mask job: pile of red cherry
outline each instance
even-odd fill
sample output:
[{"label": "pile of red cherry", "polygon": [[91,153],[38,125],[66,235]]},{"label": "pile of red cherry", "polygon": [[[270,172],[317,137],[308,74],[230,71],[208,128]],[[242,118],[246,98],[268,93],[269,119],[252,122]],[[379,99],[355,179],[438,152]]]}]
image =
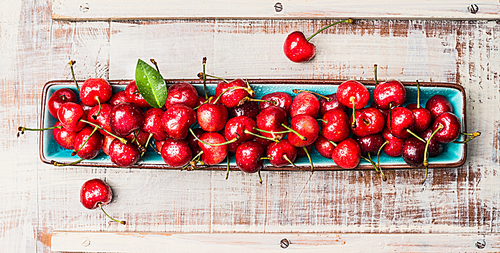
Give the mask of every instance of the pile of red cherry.
[{"label": "pile of red cherry", "polygon": [[[80,159],[70,165],[85,159],[93,159],[102,151],[109,156],[112,162],[120,166],[131,166],[137,163],[149,146],[160,154],[167,166],[186,169],[200,169],[222,163],[230,154],[234,154],[236,165],[244,172],[253,173],[261,171],[265,159],[274,167],[293,166],[298,155],[308,155],[313,146],[320,155],[332,159],[335,164],[345,169],[356,168],[362,158],[370,162],[377,171],[380,167],[371,160],[382,151],[390,157],[402,156],[405,162],[414,167],[428,166],[426,154],[432,157],[441,154],[444,144],[457,140],[461,133],[461,125],[450,102],[442,95],[435,95],[429,99],[424,108],[415,103],[402,107],[406,99],[406,89],[401,82],[394,80],[376,84],[373,94],[374,104],[367,106],[370,96],[368,89],[361,82],[350,80],[340,84],[336,93],[324,96],[313,92],[294,90],[298,94],[294,97],[284,91],[266,94],[259,100],[253,98],[254,92],[249,84],[241,79],[230,81],[223,80],[217,85],[214,96],[207,99],[198,93],[194,86],[186,82],[179,82],[169,86],[164,108],[151,108],[138,91],[135,81],[130,82],[124,90],[114,93],[110,83],[101,78],[92,78],[85,81],[77,94],[66,87],[55,91],[48,100],[48,111],[59,121],[52,127],[54,140],[62,147],[73,151]],[[69,165],[55,162],[54,165]]]}]

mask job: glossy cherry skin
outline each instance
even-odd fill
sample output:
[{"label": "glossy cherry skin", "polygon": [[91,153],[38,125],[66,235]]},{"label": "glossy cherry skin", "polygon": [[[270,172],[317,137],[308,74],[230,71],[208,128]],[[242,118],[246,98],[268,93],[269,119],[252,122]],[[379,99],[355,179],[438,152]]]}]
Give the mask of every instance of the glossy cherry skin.
[{"label": "glossy cherry skin", "polygon": [[350,130],[350,124],[349,119],[346,113],[342,109],[338,108],[329,111],[324,114],[322,118],[321,125],[321,134],[327,139],[334,142],[339,142],[345,139],[349,136]]},{"label": "glossy cherry skin", "polygon": [[189,127],[196,122],[197,117],[195,111],[189,107],[181,104],[177,104],[169,107],[165,112],[162,119],[163,128],[169,137],[178,140],[186,138],[189,133]]},{"label": "glossy cherry skin", "polygon": [[335,148],[332,153],[332,160],[340,167],[346,169],[351,169],[356,168],[359,164],[361,157],[361,150],[358,144],[353,138],[348,138],[343,141],[339,143]]},{"label": "glossy cherry skin", "polygon": [[355,109],[360,109],[364,107],[368,104],[369,98],[369,92],[367,88],[361,83],[353,80],[349,80],[344,82],[340,84],[336,92],[337,98],[340,103],[348,108],[353,108],[353,101],[354,103]]},{"label": "glossy cherry skin", "polygon": [[135,81],[132,81],[126,86],[125,91],[125,95],[127,99],[128,102],[133,103],[140,107],[141,108],[146,108],[150,107],[149,103],[147,102],[139,91],[138,89]]},{"label": "glossy cherry skin", "polygon": [[430,125],[432,121],[432,117],[430,111],[425,108],[419,107],[421,108],[417,108],[411,109],[412,114],[413,113],[415,121],[414,128],[414,132],[419,133],[420,133],[426,130]]},{"label": "glossy cherry skin", "polygon": [[74,91],[68,88],[61,88],[54,91],[54,92],[50,97],[47,104],[47,107],[51,115],[55,118],[57,118],[57,111],[60,107],[63,104],[67,102],[72,102],[76,103],[77,101],[77,96]]},{"label": "glossy cherry skin", "polygon": [[399,157],[402,155],[403,149],[403,145],[405,141],[405,139],[401,139],[394,136],[393,136],[387,128],[385,128],[382,133],[384,139],[388,142],[383,148],[384,153],[391,157]]},{"label": "glossy cherry skin", "polygon": [[229,118],[231,118],[241,116],[246,116],[250,118],[255,120],[260,111],[259,108],[259,102],[253,101],[250,101],[246,102],[242,105],[230,108],[228,108],[228,114]]},{"label": "glossy cherry skin", "polygon": [[257,132],[255,129],[257,126],[256,122],[252,119],[248,117],[244,116],[240,116],[233,118],[229,119],[226,124],[224,130],[224,135],[227,140],[231,140],[235,138],[239,139],[234,143],[238,144],[253,139],[254,136],[245,132],[245,130],[252,133],[257,134]]},{"label": "glossy cherry skin", "polygon": [[242,104],[245,97],[250,97],[254,95],[253,91],[248,89],[246,82],[241,79],[236,79],[228,83],[224,82],[220,82],[216,87],[215,97],[220,97],[220,102],[228,108],[231,108]]},{"label": "glossy cherry skin", "polygon": [[224,129],[226,123],[228,119],[228,112],[225,106],[221,104],[206,103],[199,107],[196,111],[197,118],[199,126],[204,130],[208,132],[215,132]]},{"label": "glossy cherry skin", "polygon": [[335,147],[332,143],[321,135],[320,135],[314,144],[314,147],[318,153],[322,156],[326,158],[332,158],[332,153]]},{"label": "glossy cherry skin", "polygon": [[460,121],[456,115],[450,112],[445,112],[437,116],[435,120],[432,127],[433,131],[436,131],[440,125],[444,128],[439,130],[438,130],[434,136],[437,141],[441,143],[449,143],[456,140],[460,136],[461,130],[461,126]]},{"label": "glossy cherry skin", "polygon": [[227,157],[228,151],[227,145],[223,145],[215,146],[205,144],[205,143],[212,144],[220,144],[226,142],[226,139],[220,134],[216,132],[207,132],[200,135],[200,140],[206,143],[199,142],[198,144],[203,152],[201,159],[206,165],[215,165],[221,163]]},{"label": "glossy cherry skin", "polygon": [[158,108],[150,108],[144,113],[144,117],[145,117],[144,123],[141,129],[145,132],[152,134],[153,134],[154,139],[158,141],[162,141],[168,138],[168,134],[164,130],[163,126],[163,122],[162,120],[164,115],[164,111]]},{"label": "glossy cherry skin", "polygon": [[292,145],[296,147],[302,147],[310,145],[314,143],[318,137],[320,129],[319,130],[319,125],[316,120],[316,119],[309,115],[305,114],[301,114],[292,118],[290,124],[291,128],[301,135],[306,138],[305,140],[301,139],[298,135],[293,132],[289,133],[287,138]]},{"label": "glossy cherry skin", "polygon": [[381,133],[384,128],[385,124],[385,120],[384,116],[381,111],[375,108],[369,107],[354,111],[355,113],[356,123],[357,121],[356,127],[350,124],[352,132],[356,135],[360,137]]},{"label": "glossy cherry skin", "polygon": [[257,128],[267,131],[271,131],[274,133],[269,133],[261,132],[261,135],[266,136],[264,137],[274,138],[279,140],[283,138],[285,134],[277,134],[273,132],[279,132],[287,130],[280,124],[287,124],[287,116],[286,111],[282,108],[275,106],[270,107],[266,108],[259,113],[256,118]]},{"label": "glossy cherry skin", "polygon": [[292,118],[298,115],[305,114],[309,115],[314,118],[318,116],[320,105],[318,98],[314,95],[308,92],[301,92],[294,98],[290,108],[290,115]]},{"label": "glossy cherry skin", "polygon": [[82,186],[80,192],[80,201],[85,208],[90,209],[95,209],[99,206],[99,202],[102,205],[106,205],[110,203],[112,199],[113,194],[111,188],[107,183],[100,179],[92,179],[85,182]]},{"label": "glossy cherry skin", "polygon": [[189,146],[187,140],[175,140],[170,138],[165,140],[162,146],[161,153],[162,158],[165,163],[170,167],[178,168],[184,166],[189,163],[192,157],[192,151]]},{"label": "glossy cherry skin", "polygon": [[315,45],[309,42],[305,37],[303,33],[299,31],[296,31],[289,34],[285,40],[283,48],[285,56],[290,60],[297,63],[306,62],[311,60],[315,55],[316,49]]},{"label": "glossy cherry skin", "polygon": [[176,82],[168,88],[167,98],[165,106],[168,107],[175,104],[182,104],[187,106],[193,108],[197,106],[198,98],[198,93],[195,87],[189,83],[185,82]]},{"label": "glossy cherry skin", "polygon": [[426,109],[430,111],[432,118],[433,119],[434,119],[441,114],[445,112],[453,112],[453,107],[452,105],[447,98],[441,95],[433,95],[427,102],[425,106]]},{"label": "glossy cherry skin", "polygon": [[80,131],[87,124],[79,120],[86,120],[87,118],[86,114],[83,109],[80,105],[73,102],[68,102],[61,105],[57,113],[57,117],[63,126],[66,130],[76,132]]},{"label": "glossy cherry skin", "polygon": [[131,142],[127,142],[126,144],[122,143],[119,139],[114,139],[111,143],[109,147],[109,156],[112,162],[119,166],[124,167],[128,167],[133,165],[137,163],[141,157],[140,152],[137,146]]},{"label": "glossy cherry skin", "polygon": [[263,160],[259,159],[264,155],[264,148],[258,143],[254,141],[247,141],[240,144],[237,148],[235,154],[235,160],[238,168],[242,171],[248,173],[255,173],[261,170],[263,166]]},{"label": "glossy cherry skin", "polygon": [[356,137],[354,138],[358,143],[360,147],[361,151],[362,156],[367,156],[369,152],[371,156],[377,155],[378,151],[385,141],[381,133],[376,133],[378,134],[374,134],[361,137]]},{"label": "glossy cherry skin", "polygon": [[[198,144],[198,140],[195,138],[194,138],[192,134],[188,134],[187,138],[186,138],[188,145],[190,148],[192,152],[192,154],[198,154],[201,150],[201,149]],[[205,133],[205,131],[200,128],[195,128],[194,127],[193,132],[197,138],[200,138],[203,133]]]},{"label": "glossy cherry skin", "polygon": [[444,144],[441,143],[437,141],[434,137],[429,141],[429,139],[433,132],[432,128],[428,128],[428,129],[422,132],[419,136],[423,138],[425,140],[429,142],[428,147],[428,153],[429,157],[435,157],[439,155],[443,152],[444,148]]},{"label": "glossy cherry skin", "polygon": [[103,147],[102,145],[102,150],[105,154],[109,156],[109,148],[111,144],[116,138],[112,136],[108,135],[106,136],[104,136]]},{"label": "glossy cherry skin", "polygon": [[144,146],[149,138],[149,133],[143,131],[139,129],[134,131],[127,136],[126,137],[127,140],[138,146]]},{"label": "glossy cherry skin", "polygon": [[269,163],[275,167],[282,167],[291,164],[286,158],[288,158],[293,163],[297,157],[297,148],[292,145],[287,139],[284,139],[278,142],[279,143],[274,142],[268,145],[266,149],[266,155],[269,159]]},{"label": "glossy cherry skin", "polygon": [[108,104],[112,105],[113,106],[117,105],[121,103],[129,103],[128,99],[127,99],[125,90],[121,90],[114,93],[110,99],[108,100]]},{"label": "glossy cherry skin", "polygon": [[412,167],[419,167],[423,165],[424,157],[425,146],[426,144],[420,140],[412,136],[405,141],[403,145],[403,150],[402,157],[405,162]]},{"label": "glossy cherry skin", "polygon": [[386,126],[394,136],[398,138],[405,139],[411,136],[411,135],[407,130],[413,131],[415,122],[413,114],[410,110],[404,107],[397,107],[392,109],[390,114],[388,115],[387,120]]},{"label": "glossy cherry skin", "polygon": [[74,150],[78,152],[75,154],[81,158],[89,160],[95,158],[100,152],[103,145],[104,139],[102,135],[97,131],[93,132],[93,128],[89,126],[85,126],[82,130],[78,132],[75,138],[74,146]]},{"label": "glossy cherry skin", "polygon": [[404,86],[401,82],[394,80],[390,80],[376,85],[373,93],[374,101],[380,109],[389,109],[403,105],[406,99],[406,90]]},{"label": "glossy cherry skin", "polygon": [[[57,144],[58,144],[65,149],[70,149],[70,150],[74,148],[74,144],[77,132],[72,131],[68,131],[66,128],[62,127],[63,128],[56,128],[52,129],[53,137]],[[59,121],[57,122],[56,122],[54,126],[62,126],[62,125]]]},{"label": "glossy cherry skin", "polygon": [[[288,93],[284,92],[272,92],[274,93],[269,93],[264,95],[261,99],[267,101],[276,102],[275,106],[276,106],[283,108],[289,115],[291,104],[292,106],[293,98]],[[262,110],[271,106],[273,106],[273,104],[269,102],[259,102],[259,109]]]},{"label": "glossy cherry skin", "polygon": [[[88,121],[90,122],[98,125],[104,129],[110,132],[111,132],[110,120],[111,110],[114,107],[108,104],[101,104],[101,106],[99,109],[99,105],[94,106],[89,112],[88,115]],[[99,132],[104,135],[110,135],[105,131],[99,128]]]},{"label": "glossy cherry skin", "polygon": [[335,93],[325,96],[329,98],[329,100],[326,100],[328,99],[322,97],[319,99],[320,105],[319,116],[321,116],[321,117],[328,111],[339,108],[344,110],[345,111],[346,109],[347,108],[338,101],[336,93]]},{"label": "glossy cherry skin", "polygon": [[100,103],[106,103],[111,97],[113,93],[112,88],[108,81],[102,78],[89,78],[81,85],[79,94],[81,102],[87,105],[92,107]]},{"label": "glossy cherry skin", "polygon": [[138,129],[143,126],[144,122],[144,114],[142,110],[136,104],[130,103],[122,103],[124,104],[119,104],[113,107],[110,114],[110,125],[113,132],[117,135],[121,137],[126,137],[134,131]]}]

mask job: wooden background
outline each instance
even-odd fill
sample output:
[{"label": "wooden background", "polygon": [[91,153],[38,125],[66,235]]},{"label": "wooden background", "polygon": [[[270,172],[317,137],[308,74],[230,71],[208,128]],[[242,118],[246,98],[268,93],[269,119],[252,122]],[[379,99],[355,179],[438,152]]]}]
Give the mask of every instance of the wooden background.
[{"label": "wooden background", "polygon": [[[240,1],[229,2],[219,1],[199,6],[203,1],[188,2],[180,6],[170,5],[168,0],[137,4],[132,1],[52,1],[0,1],[0,113],[2,120],[0,146],[0,252],[102,251],[163,252],[167,249],[181,252],[281,250],[279,240],[287,237],[292,243],[287,250],[298,251],[317,250],[364,251],[368,248],[379,251],[498,251],[500,236],[499,212],[500,198],[499,134],[500,118],[500,26],[498,1],[479,1],[479,13],[471,14],[466,1],[412,1],[403,7],[389,0],[384,7],[363,4],[323,5],[318,1],[283,1],[283,12],[276,13],[273,2],[260,1],[251,6]],[[201,58],[208,57],[207,72],[228,78],[275,78],[372,80],[374,63],[379,65],[379,79],[415,80],[459,83],[466,90],[468,130],[481,130],[482,136],[469,144],[467,162],[460,168],[430,170],[428,180],[423,184],[424,169],[385,171],[388,178],[384,183],[374,171],[262,172],[264,183],[260,185],[256,176],[233,171],[226,182],[224,171],[180,171],[77,167],[56,168],[42,163],[38,155],[38,133],[29,133],[16,138],[17,126],[38,126],[42,86],[49,80],[70,80],[69,60],[76,60],[76,78],[100,77],[114,79],[133,79],[137,59],[155,58],[165,78],[194,78],[201,69]],[[363,18],[352,25],[343,24],[331,28],[313,39],[319,52],[310,63],[298,64],[287,61],[282,52],[282,44],[287,34],[295,30],[311,34],[325,25],[344,17]],[[109,222],[99,210],[88,211],[79,202],[79,190],[84,181],[96,177],[106,180],[114,190],[114,201],[105,209],[112,215],[129,223],[125,226]]]}]

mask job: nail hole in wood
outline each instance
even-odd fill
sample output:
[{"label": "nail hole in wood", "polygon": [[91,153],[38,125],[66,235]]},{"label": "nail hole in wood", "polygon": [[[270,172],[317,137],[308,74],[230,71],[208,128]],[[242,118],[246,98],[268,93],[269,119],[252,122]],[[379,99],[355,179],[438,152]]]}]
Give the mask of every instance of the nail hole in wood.
[{"label": "nail hole in wood", "polygon": [[284,238],[280,241],[280,247],[284,249],[288,248],[290,244],[290,241],[288,239]]},{"label": "nail hole in wood", "polygon": [[480,249],[484,249],[486,247],[486,243],[485,239],[479,239],[481,240],[477,240],[475,244],[476,248]]},{"label": "nail hole in wood", "polygon": [[473,14],[476,14],[479,10],[479,8],[477,4],[472,4],[468,6],[468,11]]},{"label": "nail hole in wood", "polygon": [[279,2],[277,2],[274,6],[276,12],[281,12],[283,9],[283,7],[281,3]]},{"label": "nail hole in wood", "polygon": [[85,13],[89,11],[89,5],[88,3],[84,3],[80,5],[80,11],[83,13]]}]

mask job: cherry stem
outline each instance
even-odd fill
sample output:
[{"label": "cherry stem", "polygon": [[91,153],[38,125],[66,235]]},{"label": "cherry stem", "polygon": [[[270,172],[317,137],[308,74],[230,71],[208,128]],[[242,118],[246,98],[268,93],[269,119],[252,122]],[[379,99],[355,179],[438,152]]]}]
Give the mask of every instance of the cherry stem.
[{"label": "cherry stem", "polygon": [[374,64],[374,74],[375,84],[377,85],[378,84],[377,71],[377,64]]},{"label": "cherry stem", "polygon": [[427,153],[429,144],[432,139],[437,132],[444,128],[445,127],[441,124],[439,124],[437,128],[433,132],[427,141],[426,144],[424,151],[424,157],[423,164],[426,168],[428,166]]},{"label": "cherry stem", "polygon": [[308,38],[307,37],[307,41],[311,40],[312,38],[324,30],[330,27],[340,23],[353,23],[353,19],[350,19],[350,18],[346,20],[343,20],[333,23],[322,28]]},{"label": "cherry stem", "polygon": [[356,128],[357,127],[355,115],[355,97],[350,97],[350,101],[352,104],[352,128]]},{"label": "cherry stem", "polygon": [[100,100],[98,96],[93,97],[95,98],[98,103],[98,111],[96,115],[92,115],[92,118],[95,120],[97,120],[97,117],[100,115],[101,111],[101,104]]},{"label": "cherry stem", "polygon": [[37,129],[27,128],[22,126],[18,127],[18,131],[17,136],[18,137],[21,135],[19,134],[24,134],[25,131],[42,131],[56,129],[60,129],[64,126],[60,125],[59,126],[55,126],[41,129]]},{"label": "cherry stem", "polygon": [[80,88],[77,81],[76,82],[76,78],[75,76],[73,67],[76,62],[75,60],[71,60],[69,63],[72,76],[73,79],[75,84],[78,91],[79,92],[80,92]]},{"label": "cherry stem", "polygon": [[306,146],[302,147],[304,151],[305,152],[307,157],[308,157],[311,167],[311,172],[314,172],[314,169],[313,162],[308,151],[306,147],[304,147]]},{"label": "cherry stem", "polygon": [[320,118],[321,119],[315,119],[318,121],[322,122],[326,124],[328,123],[328,121]]},{"label": "cherry stem", "polygon": [[259,182],[261,185],[263,181],[261,175],[260,171],[258,171]]},{"label": "cherry stem", "polygon": [[283,123],[281,123],[281,127],[282,126],[287,129],[291,131],[291,132],[295,134],[303,141],[307,141],[307,138],[298,133],[297,131],[289,127]]},{"label": "cherry stem", "polygon": [[158,73],[159,72],[160,72],[157,62],[153,59],[151,57],[150,61],[155,67]]},{"label": "cherry stem", "polygon": [[229,176],[230,166],[229,167],[230,163],[229,160],[229,156],[226,157],[227,167],[226,175],[225,179],[227,180]]},{"label": "cherry stem", "polygon": [[93,131],[90,134],[86,139],[84,143],[78,148],[79,149],[75,151],[75,149],[71,155],[73,156],[77,154],[87,143],[91,137],[98,129],[98,127],[94,127]]},{"label": "cherry stem", "polygon": [[187,167],[191,166],[192,168],[195,167],[196,163],[197,163],[197,159],[200,158],[203,153],[203,151],[200,151],[196,156],[192,158],[190,162],[183,167],[182,166],[181,170],[185,170]]},{"label": "cherry stem", "polygon": [[127,142],[128,141],[124,138],[122,138],[112,133],[98,125],[94,123],[90,122],[86,120],[80,119],[80,121],[88,124],[98,128],[102,130],[111,136],[116,138],[120,140],[123,144],[126,144]]},{"label": "cherry stem", "polygon": [[202,75],[203,73],[203,83],[204,89],[205,99],[208,100],[207,88],[206,83],[206,64],[207,58],[205,57],[203,57],[202,64],[203,70]]},{"label": "cherry stem", "polygon": [[99,201],[98,205],[104,214],[113,221],[119,223],[123,225],[127,224],[126,223],[125,221],[120,221],[114,218],[107,214],[103,208],[101,203]]},{"label": "cherry stem", "polygon": [[299,169],[288,157],[286,153],[285,155],[284,153],[283,158],[289,162],[294,168]]},{"label": "cherry stem", "polygon": [[201,71],[197,76],[201,79],[203,79],[204,75],[206,77],[204,78],[209,77],[221,80],[227,83],[228,83],[230,82],[226,80],[226,79],[212,75],[202,73]]},{"label": "cherry stem", "polygon": [[304,90],[297,89],[293,89],[293,92],[297,94],[301,92],[307,92],[318,96],[325,99],[329,102],[332,99],[328,97],[312,91]]},{"label": "cherry stem", "polygon": [[290,130],[282,131],[270,131],[259,129],[254,127],[253,129],[258,131],[261,132],[272,134],[283,134],[292,132]]},{"label": "cherry stem", "polygon": [[406,129],[406,131],[412,135],[412,136],[425,143],[427,142],[422,138],[413,132],[409,129]]},{"label": "cherry stem", "polygon": [[205,104],[210,103],[213,98],[214,97],[211,97],[209,98],[201,104],[200,105],[193,108],[193,110],[196,110],[200,107]]},{"label": "cherry stem", "polygon": [[420,89],[419,82],[420,81],[416,80],[417,92],[417,101],[416,105],[417,103],[417,108],[420,108]]},{"label": "cherry stem", "polygon": [[160,153],[155,146],[154,144],[153,146],[151,142],[150,146],[155,152],[161,155],[161,151]]},{"label": "cherry stem", "polygon": [[240,100],[240,103],[239,101],[238,106],[240,106],[249,101],[260,102],[265,102],[273,104],[275,106],[277,106],[278,103],[275,101],[271,101],[267,100],[257,99],[251,98],[247,96]]},{"label": "cherry stem", "polygon": [[[377,172],[380,172],[383,181],[386,181],[387,179],[386,175],[384,174],[381,167],[379,166],[381,165],[375,165],[373,161],[369,152],[368,153],[368,158],[372,164],[375,168]],[[378,167],[378,171],[377,169]]]},{"label": "cherry stem", "polygon": [[[271,138],[267,137],[257,134],[254,133],[249,131],[246,128],[244,131],[245,134],[249,134],[256,137],[272,141],[277,143],[280,141],[276,138]],[[256,129],[259,131],[261,130]]]},{"label": "cherry stem", "polygon": [[190,132],[196,140],[206,145],[213,146],[221,146],[226,145],[237,141],[241,138],[240,137],[236,132],[237,137],[234,138],[225,142],[221,143],[216,143],[214,144],[205,142],[199,139],[190,127],[189,130]]},{"label": "cherry stem", "polygon": [[363,156],[361,156],[361,158],[372,164],[373,167],[375,168],[376,172],[379,172],[378,168],[374,162],[371,158],[369,151],[368,153],[368,158]]},{"label": "cherry stem", "polygon": [[70,166],[75,165],[79,163],[84,160],[86,159],[80,158],[79,160],[69,163],[61,163],[54,161],[52,161],[52,164],[55,166]]},{"label": "cherry stem", "polygon": [[145,147],[143,151],[141,153],[141,157],[144,155],[147,150],[148,144],[149,146],[150,141],[153,136],[153,135],[154,134],[150,133],[146,142],[144,146]]},{"label": "cherry stem", "polygon": [[423,180],[421,184],[424,184],[428,176],[428,166],[425,166],[425,175]]},{"label": "cherry stem", "polygon": [[381,146],[378,151],[377,154],[377,165],[380,169],[380,159],[379,161],[380,154],[383,149],[383,147],[389,143],[390,142],[386,140]]},{"label": "cherry stem", "polygon": [[221,93],[216,99],[213,103],[215,104],[222,96],[223,95],[227,92],[233,90],[239,89],[243,89],[248,91],[246,87],[234,86],[232,87],[230,87],[222,91]]},{"label": "cherry stem", "polygon": [[462,135],[469,136],[466,140],[462,141],[454,141],[453,143],[465,144],[466,143],[481,135],[481,132],[475,132],[471,133],[461,133]]}]

